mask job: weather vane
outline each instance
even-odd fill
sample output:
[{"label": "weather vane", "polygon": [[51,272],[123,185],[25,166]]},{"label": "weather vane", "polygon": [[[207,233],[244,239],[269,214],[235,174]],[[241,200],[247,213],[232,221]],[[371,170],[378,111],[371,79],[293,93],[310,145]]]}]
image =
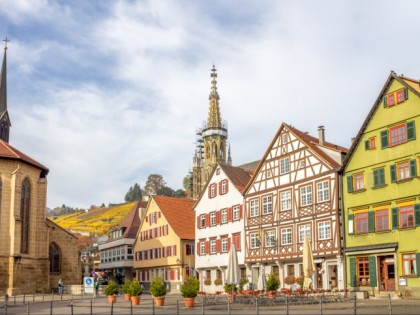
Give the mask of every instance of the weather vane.
[{"label": "weather vane", "polygon": [[11,41],[10,40],[9,41],[7,37],[3,40],[5,43],[4,50],[7,50],[7,43]]}]

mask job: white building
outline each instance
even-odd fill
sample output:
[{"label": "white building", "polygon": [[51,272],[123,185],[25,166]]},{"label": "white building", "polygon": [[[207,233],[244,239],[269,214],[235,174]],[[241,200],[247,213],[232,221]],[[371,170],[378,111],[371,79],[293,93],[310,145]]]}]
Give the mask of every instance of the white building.
[{"label": "white building", "polygon": [[224,164],[218,163],[215,167],[206,186],[196,204],[194,208],[196,216],[196,229],[195,234],[196,246],[196,269],[200,275],[200,286],[202,291],[212,292],[217,291],[223,291],[223,287],[228,261],[228,254],[232,243],[234,243],[238,254],[238,259],[241,270],[242,277],[246,278],[246,270],[244,262],[245,256],[244,226],[243,215],[243,199],[242,192],[251,177],[250,173],[239,167],[235,167]]}]

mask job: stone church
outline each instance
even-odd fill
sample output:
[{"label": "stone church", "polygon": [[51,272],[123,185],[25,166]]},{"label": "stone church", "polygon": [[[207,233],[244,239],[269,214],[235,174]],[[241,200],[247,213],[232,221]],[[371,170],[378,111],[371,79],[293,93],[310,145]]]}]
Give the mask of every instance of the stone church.
[{"label": "stone church", "polygon": [[192,199],[198,199],[202,190],[207,182],[214,166],[218,163],[226,163],[231,165],[230,146],[227,153],[226,151],[228,134],[227,123],[222,120],[220,112],[219,99],[219,95],[217,91],[217,71],[214,65],[211,71],[211,91],[209,97],[209,109],[208,118],[201,128],[196,131],[196,148],[193,160],[192,189]]},{"label": "stone church", "polygon": [[46,216],[47,180],[48,168],[15,148],[9,144],[9,132],[11,125],[7,107],[7,77],[6,64],[7,42],[6,38],[0,81],[0,294],[7,294],[12,295],[37,292],[48,292],[51,288],[56,289],[59,278],[63,279],[64,285],[81,284],[81,269],[79,253],[77,246],[77,238],[51,221]]}]

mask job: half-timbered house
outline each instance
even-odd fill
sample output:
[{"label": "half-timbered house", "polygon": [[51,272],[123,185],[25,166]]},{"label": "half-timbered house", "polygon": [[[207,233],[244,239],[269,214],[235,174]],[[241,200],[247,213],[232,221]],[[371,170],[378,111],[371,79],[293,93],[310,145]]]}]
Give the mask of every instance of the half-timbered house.
[{"label": "half-timbered house", "polygon": [[347,151],[345,148],[326,142],[323,125],[318,129],[319,137],[314,137],[283,122],[260,162],[251,180],[244,191],[246,252],[245,260],[251,271],[249,280],[256,286],[260,271],[267,273],[273,272],[279,276],[282,286],[287,287],[283,280],[288,276],[298,277],[303,274],[302,261],[303,240],[305,235],[309,237],[315,262],[315,272],[313,276],[313,288],[344,288],[342,246],[342,236],[340,230],[340,214],[339,177],[338,170]]}]

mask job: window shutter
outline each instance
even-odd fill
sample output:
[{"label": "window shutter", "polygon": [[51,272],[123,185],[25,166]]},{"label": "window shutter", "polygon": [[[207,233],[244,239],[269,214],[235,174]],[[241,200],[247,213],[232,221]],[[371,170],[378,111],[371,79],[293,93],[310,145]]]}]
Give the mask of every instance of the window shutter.
[{"label": "window shutter", "polygon": [[[215,198],[218,194],[217,184],[215,184],[217,183],[213,184],[215,188],[214,191],[215,189]],[[220,190],[219,193],[220,195]]]},{"label": "window shutter", "polygon": [[417,275],[419,275],[420,277],[420,253],[416,253],[416,271]]},{"label": "window shutter", "polygon": [[174,280],[174,270],[172,267],[170,270],[170,274],[171,280]]},{"label": "window shutter", "polygon": [[365,140],[365,150],[370,150],[370,141],[369,140]]},{"label": "window shutter", "polygon": [[375,215],[374,211],[369,211],[368,214],[368,232],[374,232],[375,230]]},{"label": "window shutter", "polygon": [[205,226],[208,227],[210,226],[210,215],[209,214],[205,214]]},{"label": "window shutter", "polygon": [[374,183],[374,187],[379,186],[379,170],[375,170],[373,171]]},{"label": "window shutter", "polygon": [[350,235],[354,234],[354,216],[353,214],[349,214],[348,217],[348,234]]},{"label": "window shutter", "polygon": [[408,98],[408,88],[404,88],[404,97],[406,101]]},{"label": "window shutter", "polygon": [[145,216],[145,221],[148,222],[148,216]]},{"label": "window shutter", "polygon": [[208,188],[208,197],[210,200],[211,196],[211,185],[209,185]]},{"label": "window shutter", "polygon": [[415,220],[415,224],[416,226],[420,226],[420,204],[415,204],[414,207]]},{"label": "window shutter", "polygon": [[349,193],[353,192],[353,177],[351,176],[347,176],[347,189]]},{"label": "window shutter", "polygon": [[197,229],[200,229],[200,216],[197,216]]},{"label": "window shutter", "polygon": [[215,213],[216,225],[219,225],[220,223],[220,211],[216,211]]},{"label": "window shutter", "polygon": [[222,182],[223,181],[219,182],[218,186],[219,192],[221,195],[222,193]]},{"label": "window shutter", "polygon": [[369,268],[370,286],[372,287],[376,287],[377,285],[377,279],[376,260],[376,256],[369,256]]},{"label": "window shutter", "polygon": [[391,181],[392,183],[396,182],[396,165],[394,164],[392,165],[390,165],[390,169]]},{"label": "window shutter", "polygon": [[383,99],[383,107],[386,108],[387,106],[387,96],[384,96]]},{"label": "window shutter", "polygon": [[399,227],[398,212],[398,208],[392,208],[392,229],[398,229]]},{"label": "window shutter", "polygon": [[244,218],[243,217],[243,205],[241,205],[239,206],[240,212],[240,219]]},{"label": "window shutter", "polygon": [[228,222],[232,222],[232,209],[230,206],[227,210],[227,218]]},{"label": "window shutter", "polygon": [[237,251],[240,251],[241,249],[241,240],[240,233],[234,236],[235,240],[235,246]]},{"label": "window shutter", "polygon": [[221,243],[220,239],[217,239],[216,242],[216,253],[220,253],[221,247],[219,246],[221,245],[220,241]]},{"label": "window shutter", "polygon": [[229,189],[229,182],[230,181],[226,180],[226,193],[228,193]]},{"label": "window shutter", "polygon": [[410,177],[414,178],[415,177],[417,176],[417,163],[415,159],[411,160],[410,161]]},{"label": "window shutter", "polygon": [[196,253],[197,255],[201,255],[200,248],[200,242],[197,242],[196,245],[196,250],[197,248]]},{"label": "window shutter", "polygon": [[209,249],[210,245],[209,247],[209,241],[206,241],[205,244],[205,253],[208,254],[209,254]]},{"label": "window shutter", "polygon": [[381,142],[381,149],[383,149],[388,148],[389,144],[388,135],[388,130],[384,130],[380,132]]},{"label": "window shutter", "polygon": [[385,179],[384,168],[382,168],[378,170],[378,173],[379,185],[385,185]]},{"label": "window shutter", "polygon": [[409,121],[406,126],[407,130],[407,139],[408,141],[417,139],[416,138],[415,127],[415,122],[413,121]]},{"label": "window shutter", "polygon": [[350,286],[353,287],[357,287],[356,270],[356,259],[355,257],[351,257],[349,258],[350,270]]},{"label": "window shutter", "polygon": [[161,218],[161,212],[158,212],[158,218]]}]

